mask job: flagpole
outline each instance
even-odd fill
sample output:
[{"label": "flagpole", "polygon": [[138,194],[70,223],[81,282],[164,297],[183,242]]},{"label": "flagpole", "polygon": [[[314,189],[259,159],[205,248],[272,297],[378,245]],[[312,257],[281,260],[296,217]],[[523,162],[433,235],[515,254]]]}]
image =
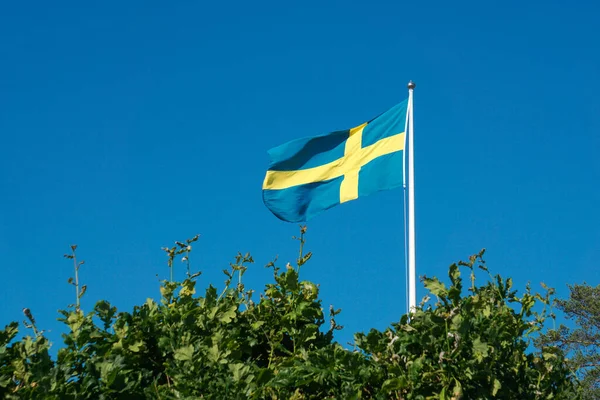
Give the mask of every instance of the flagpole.
[{"label": "flagpole", "polygon": [[408,117],[408,196],[408,264],[408,274],[409,312],[416,310],[416,260],[415,227],[415,206],[414,195],[415,191],[414,176],[414,139],[413,116],[413,91],[416,86],[411,80],[407,85],[409,92],[408,105],[407,109]]}]

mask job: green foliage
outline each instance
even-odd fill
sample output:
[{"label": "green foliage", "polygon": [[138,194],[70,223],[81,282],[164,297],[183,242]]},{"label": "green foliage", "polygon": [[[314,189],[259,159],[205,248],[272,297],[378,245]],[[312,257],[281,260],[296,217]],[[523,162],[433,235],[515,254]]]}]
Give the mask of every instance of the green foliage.
[{"label": "green foliage", "polygon": [[542,346],[552,345],[558,347],[571,357],[567,362],[573,370],[577,372],[583,394],[583,400],[595,400],[600,398],[600,286],[593,287],[585,284],[569,286],[570,292],[569,298],[565,300],[557,300],[556,305],[565,315],[569,319],[574,320],[575,328],[569,328],[563,325],[558,328],[549,331],[539,339],[538,344]]},{"label": "green foliage", "polygon": [[[486,269],[479,254],[468,262],[450,266],[450,286],[434,278],[424,278],[424,284],[438,301],[432,306],[425,300],[409,317],[405,316],[383,332],[375,330],[355,336],[355,350],[345,349],[333,340],[334,331],[341,329],[334,318],[341,311],[330,308],[328,326],[319,296],[319,285],[300,279],[301,269],[311,256],[303,253],[305,228],[301,229],[299,256],[295,266],[278,267],[274,261],[266,266],[273,270],[273,282],[268,284],[258,299],[243,285],[243,276],[253,259],[249,254],[238,254],[225,273],[225,287],[220,293],[210,285],[200,297],[196,292],[198,274],[189,272],[189,259],[193,238],[166,250],[172,272],[175,257],[185,257],[188,267],[187,278],[182,282],[162,281],[160,302],[150,299],[130,312],[120,312],[106,301],[99,301],[87,314],[76,304],[61,313],[60,320],[69,328],[55,360],[49,354],[50,344],[36,326],[30,311],[25,312],[34,334],[17,341],[18,324],[12,323],[0,332],[0,397],[10,399],[401,399],[576,399],[570,373],[558,348],[546,346],[541,354],[529,352],[530,337],[543,326],[545,311],[536,312],[536,304],[548,305],[551,297],[527,292],[519,298],[511,287],[511,280],[498,277],[482,286],[475,286],[474,269]],[[471,284],[465,294],[459,266],[471,272]]]},{"label": "green foliage", "polygon": [[[545,320],[546,307],[550,302],[550,294],[533,294],[529,288],[520,298],[512,288],[512,280],[490,275],[490,281],[482,286],[475,286],[475,268],[487,271],[481,253],[471,257],[469,262],[450,265],[449,272],[450,284],[449,288],[436,278],[424,278],[425,287],[438,299],[434,306],[422,304],[411,316],[410,321],[407,316],[384,332],[373,330],[367,335],[357,335],[357,345],[373,359],[372,366],[378,368],[384,379],[383,387],[391,390],[395,399],[488,399],[492,398],[511,399],[557,399],[576,398],[569,372],[564,363],[562,353],[556,348],[547,347],[540,355],[527,352],[534,334],[542,328]],[[463,294],[463,281],[459,268],[464,266],[470,273],[469,296]],[[544,306],[541,312],[535,311],[537,302]]]}]

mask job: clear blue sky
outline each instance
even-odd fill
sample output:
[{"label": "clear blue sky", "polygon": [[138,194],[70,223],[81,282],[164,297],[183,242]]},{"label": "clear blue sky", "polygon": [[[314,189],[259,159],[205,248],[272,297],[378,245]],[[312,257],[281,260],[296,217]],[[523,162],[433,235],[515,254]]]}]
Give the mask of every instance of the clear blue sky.
[{"label": "clear blue sky", "polygon": [[[600,57],[597,18],[600,8],[592,2],[536,1],[526,2],[411,2],[373,1],[233,2],[62,2],[4,3],[0,8],[0,278],[0,324],[23,319],[21,309],[28,306],[55,343],[60,333],[56,310],[74,301],[74,289],[66,283],[73,266],[62,257],[75,242],[85,263],[80,277],[89,289],[82,306],[88,311],[98,299],[108,299],[122,311],[159,295],[157,278],[169,277],[163,247],[201,232],[191,264],[204,272],[199,285],[222,284],[222,271],[237,251],[251,252],[257,262],[247,273],[246,285],[260,291],[271,275],[262,266],[279,254],[280,266],[295,259],[297,225],[280,222],[262,204],[261,185],[268,162],[266,150],[289,140],[356,126],[405,98],[408,79],[415,80],[416,175],[418,275],[445,276],[449,264],[486,247],[491,271],[513,277],[518,288],[543,281],[567,296],[566,283],[599,283],[600,235]],[[307,248],[315,253],[302,277],[320,283],[325,306],[342,307],[340,342],[350,341],[353,332],[386,327],[405,311],[405,273],[403,265],[402,192],[395,189],[339,206],[310,221]],[[177,276],[183,277],[184,264],[177,264]]]}]

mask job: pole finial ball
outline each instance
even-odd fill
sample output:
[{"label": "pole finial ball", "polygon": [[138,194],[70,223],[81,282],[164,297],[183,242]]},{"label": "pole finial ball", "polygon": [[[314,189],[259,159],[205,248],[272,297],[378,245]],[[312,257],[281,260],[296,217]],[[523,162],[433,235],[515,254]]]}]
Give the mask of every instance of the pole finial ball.
[{"label": "pole finial ball", "polygon": [[417,86],[416,85],[412,80],[410,82],[409,80],[408,86],[407,84],[408,89],[412,90],[413,89]]}]

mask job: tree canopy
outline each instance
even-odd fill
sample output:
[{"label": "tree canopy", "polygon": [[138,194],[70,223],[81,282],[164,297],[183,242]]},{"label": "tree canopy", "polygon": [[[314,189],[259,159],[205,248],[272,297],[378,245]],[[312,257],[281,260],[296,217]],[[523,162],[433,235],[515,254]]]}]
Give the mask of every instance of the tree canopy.
[{"label": "tree canopy", "polygon": [[[482,252],[463,262],[450,266],[448,285],[436,278],[422,278],[434,301],[426,298],[410,316],[403,315],[383,331],[374,329],[356,334],[354,348],[346,348],[334,341],[334,332],[341,328],[335,319],[341,311],[331,308],[326,314],[319,298],[319,285],[299,278],[312,254],[303,252],[305,228],[301,228],[300,255],[294,265],[279,266],[274,261],[266,266],[273,270],[273,279],[259,295],[244,286],[243,275],[254,260],[249,254],[239,254],[224,273],[226,281],[221,291],[210,285],[198,296],[199,273],[189,271],[182,282],[162,281],[160,301],[151,299],[127,312],[120,312],[106,301],[99,301],[89,313],[80,308],[79,299],[85,290],[79,283],[75,245],[69,257],[74,260],[77,303],[60,312],[60,319],[68,328],[56,357],[50,355],[50,343],[37,326],[31,311],[25,309],[25,327],[32,332],[18,340],[19,325],[13,321],[0,332],[0,397],[10,399],[372,399],[545,399],[578,399],[573,378],[559,346],[547,345],[538,350],[531,346],[532,340],[542,328],[552,293],[537,294],[528,289],[520,295],[513,289],[511,279],[493,275],[481,285],[476,284],[475,271],[488,274]],[[166,249],[171,270],[176,257],[188,262],[195,237]]]},{"label": "tree canopy", "polygon": [[563,312],[567,319],[572,320],[575,324],[574,328],[562,325],[557,329],[550,330],[540,338],[539,342],[543,345],[552,345],[560,347],[569,357],[568,364],[579,376],[584,400],[595,400],[600,398],[600,286],[595,287],[585,284],[569,285],[570,293],[569,299],[557,300],[557,307]]}]

